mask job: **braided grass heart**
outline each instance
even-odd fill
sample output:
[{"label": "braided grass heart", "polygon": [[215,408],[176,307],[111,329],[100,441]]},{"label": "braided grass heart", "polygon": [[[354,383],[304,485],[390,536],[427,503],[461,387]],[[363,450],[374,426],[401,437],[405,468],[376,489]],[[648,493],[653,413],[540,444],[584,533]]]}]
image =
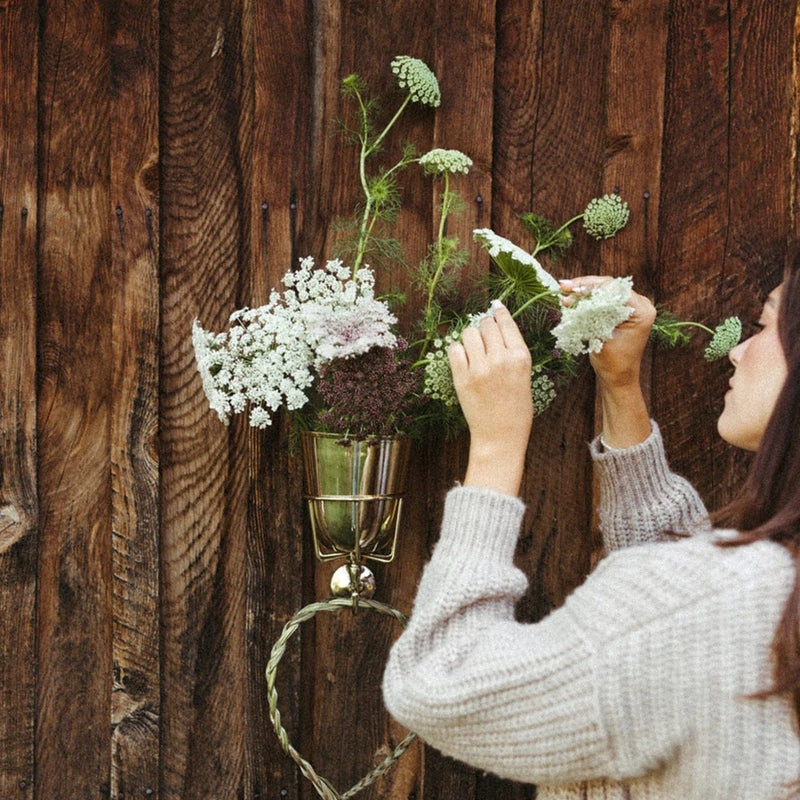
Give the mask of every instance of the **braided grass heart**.
[{"label": "braided grass heart", "polygon": [[[318,794],[325,800],[346,800],[370,785],[388,770],[416,738],[416,734],[410,732],[387,756],[382,762],[344,793],[339,793],[328,780],[318,774],[311,764],[299,753],[289,741],[287,731],[282,727],[280,711],[277,706],[278,696],[275,687],[278,665],[284,654],[288,641],[302,623],[309,620],[321,611],[334,612],[344,608],[354,610],[354,601],[346,598],[332,598],[327,600],[307,605],[293,616],[285,625],[281,635],[273,646],[265,672],[267,684],[270,719],[283,749],[296,763],[304,777],[311,782]],[[405,626],[407,619],[402,613],[391,607],[379,602],[359,597],[355,601],[357,609],[364,607],[392,617]]]}]

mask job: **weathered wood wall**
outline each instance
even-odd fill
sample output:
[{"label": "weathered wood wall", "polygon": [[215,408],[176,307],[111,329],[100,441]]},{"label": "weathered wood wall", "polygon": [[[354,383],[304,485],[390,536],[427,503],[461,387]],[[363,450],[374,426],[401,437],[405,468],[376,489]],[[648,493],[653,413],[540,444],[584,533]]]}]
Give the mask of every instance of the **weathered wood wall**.
[{"label": "weathered wood wall", "polygon": [[[618,187],[632,207],[632,224],[612,245],[579,240],[562,265],[563,275],[600,271],[634,275],[638,286],[681,314],[715,322],[731,312],[751,313],[779,277],[786,247],[797,226],[797,0],[499,0],[495,1],[352,0],[0,0],[0,799],[5,800],[311,798],[315,793],[280,749],[268,721],[263,666],[286,619],[306,603],[325,596],[330,568],[313,562],[300,499],[300,475],[284,423],[261,435],[237,423],[225,429],[207,408],[189,344],[192,319],[220,329],[234,307],[260,302],[298,255],[326,256],[333,216],[348,211],[356,194],[352,154],[332,132],[340,107],[339,80],[357,70],[384,96],[392,90],[388,61],[401,52],[423,58],[439,75],[445,102],[436,114],[413,111],[402,127],[421,144],[458,148],[473,156],[475,167],[461,189],[471,208],[453,224],[464,242],[479,225],[522,240],[518,213],[529,209],[566,219],[591,197]],[[294,637],[281,666],[280,693],[284,723],[301,750],[342,792],[404,734],[382,712],[378,686],[385,653],[397,631],[391,621],[329,614]],[[524,492],[530,507],[518,559],[535,579],[519,614],[531,620],[555,605],[586,575],[596,547],[591,512],[592,482],[585,446],[594,429],[593,385],[588,372],[535,425]],[[702,362],[699,342],[683,352],[654,352],[648,383],[675,467],[694,480],[712,507],[727,499],[745,462],[717,440],[713,426],[728,368]],[[378,597],[408,612],[420,570],[435,540],[442,496],[464,467],[464,440],[444,448],[436,441],[417,447],[400,557],[378,571]],[[416,744],[364,798],[531,799],[536,791],[474,772]],[[432,232],[435,198],[424,178],[408,173],[399,228],[409,254],[418,258]],[[406,277],[397,271],[385,280],[406,288]],[[476,252],[473,269],[487,268]]]}]

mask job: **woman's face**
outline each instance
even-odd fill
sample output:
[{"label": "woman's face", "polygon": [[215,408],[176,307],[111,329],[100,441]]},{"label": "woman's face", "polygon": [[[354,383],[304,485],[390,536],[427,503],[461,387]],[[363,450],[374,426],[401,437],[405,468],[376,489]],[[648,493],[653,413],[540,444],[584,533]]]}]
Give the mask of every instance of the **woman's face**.
[{"label": "woman's face", "polygon": [[733,445],[751,451],[757,450],[779,394],[785,382],[787,374],[787,364],[778,333],[778,309],[781,290],[779,285],[767,298],[758,321],[758,332],[741,342],[731,351],[729,358],[735,369],[729,384],[730,388],[725,397],[724,408],[718,420],[717,427],[723,439]]}]

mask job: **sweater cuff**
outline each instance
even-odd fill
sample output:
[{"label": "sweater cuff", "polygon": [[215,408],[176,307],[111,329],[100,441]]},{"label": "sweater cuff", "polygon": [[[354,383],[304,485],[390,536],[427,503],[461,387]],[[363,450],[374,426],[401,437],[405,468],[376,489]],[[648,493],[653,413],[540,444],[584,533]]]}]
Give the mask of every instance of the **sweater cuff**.
[{"label": "sweater cuff", "polygon": [[526,506],[519,498],[484,488],[459,486],[450,490],[445,499],[440,538],[437,550],[459,549],[462,564],[465,554],[475,554],[476,560],[496,562],[507,562],[513,559],[522,520]]},{"label": "sweater cuff", "polygon": [[600,434],[590,444],[591,455],[596,467],[601,486],[614,484],[619,485],[620,481],[635,480],[637,486],[645,495],[651,492],[657,495],[671,475],[659,427],[655,421],[651,420],[652,429],[650,435],[641,443],[625,448],[612,448],[604,445]]}]

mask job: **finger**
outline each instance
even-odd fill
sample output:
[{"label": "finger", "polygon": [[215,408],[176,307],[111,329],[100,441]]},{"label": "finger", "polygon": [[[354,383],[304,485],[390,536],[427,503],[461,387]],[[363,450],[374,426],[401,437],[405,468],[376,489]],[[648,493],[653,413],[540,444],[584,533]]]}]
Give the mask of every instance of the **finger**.
[{"label": "finger", "polygon": [[486,354],[498,349],[505,348],[505,342],[497,320],[493,314],[488,314],[481,319],[479,326],[479,330]]},{"label": "finger", "polygon": [[528,347],[527,346],[519,328],[508,309],[498,300],[492,302],[492,307],[497,328],[501,335],[506,348]]},{"label": "finger", "polygon": [[465,348],[461,342],[455,342],[449,345],[447,352],[452,374],[455,378],[465,372],[468,368],[468,359]]},{"label": "finger", "polygon": [[568,294],[573,292],[581,294],[590,292],[613,279],[609,276],[593,275],[586,275],[568,279],[559,280],[562,291]]},{"label": "finger", "polygon": [[596,289],[613,279],[607,276],[588,275],[578,277],[571,279],[563,279],[558,281],[562,292],[561,302],[563,306],[569,307],[579,298],[590,294]]}]

